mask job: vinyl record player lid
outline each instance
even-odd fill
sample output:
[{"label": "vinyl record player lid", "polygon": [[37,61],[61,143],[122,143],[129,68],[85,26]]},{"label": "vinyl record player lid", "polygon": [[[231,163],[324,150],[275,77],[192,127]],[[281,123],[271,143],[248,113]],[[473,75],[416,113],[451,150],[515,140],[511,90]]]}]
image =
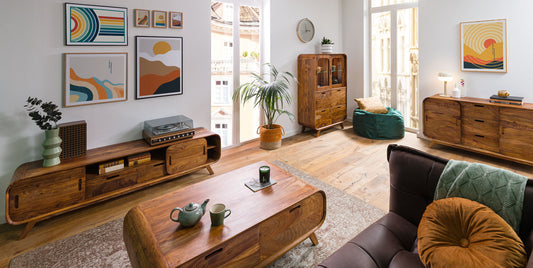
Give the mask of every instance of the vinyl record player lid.
[{"label": "vinyl record player lid", "polygon": [[171,124],[175,124],[182,123],[186,125],[190,128],[193,128],[193,121],[189,118],[183,115],[177,115],[179,116],[174,116],[156,119],[144,121],[144,125],[145,129],[148,128],[155,128],[159,126]]}]

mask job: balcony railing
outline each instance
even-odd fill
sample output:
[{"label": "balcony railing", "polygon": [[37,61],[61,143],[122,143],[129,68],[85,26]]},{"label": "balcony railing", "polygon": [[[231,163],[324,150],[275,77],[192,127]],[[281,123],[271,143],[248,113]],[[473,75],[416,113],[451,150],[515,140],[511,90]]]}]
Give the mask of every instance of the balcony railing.
[{"label": "balcony railing", "polygon": [[[217,74],[227,74],[233,72],[233,61],[230,59],[226,59],[222,60],[212,60],[211,65],[211,73],[216,75]],[[240,73],[250,73],[252,72],[259,73],[260,70],[259,65],[259,61],[254,58],[249,57],[245,58],[240,58]]]}]

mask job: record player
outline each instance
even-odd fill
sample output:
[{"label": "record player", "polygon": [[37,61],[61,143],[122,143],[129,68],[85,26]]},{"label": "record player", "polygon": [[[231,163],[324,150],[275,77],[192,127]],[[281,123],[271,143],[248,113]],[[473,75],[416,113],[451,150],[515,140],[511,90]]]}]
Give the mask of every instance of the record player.
[{"label": "record player", "polygon": [[157,119],[144,121],[143,137],[149,145],[154,145],[161,144],[187,138],[192,138],[195,133],[193,126],[193,121],[189,118],[183,115],[175,116]]}]

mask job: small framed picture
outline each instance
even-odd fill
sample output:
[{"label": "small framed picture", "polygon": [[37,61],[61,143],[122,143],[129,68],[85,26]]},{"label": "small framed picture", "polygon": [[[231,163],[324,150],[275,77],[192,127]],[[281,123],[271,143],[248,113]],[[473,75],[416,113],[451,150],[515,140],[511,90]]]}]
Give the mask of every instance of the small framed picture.
[{"label": "small framed picture", "polygon": [[134,14],[135,19],[135,23],[134,26],[137,27],[142,27],[149,28],[150,26],[150,14],[149,10],[137,9],[135,9]]},{"label": "small framed picture", "polygon": [[64,103],[65,107],[69,107],[112,102],[127,100],[127,53],[65,53],[65,82]]},{"label": "small framed picture", "polygon": [[169,28],[183,29],[183,13],[181,12],[169,12]]},{"label": "small framed picture", "polygon": [[153,10],[152,12],[153,22],[152,27],[157,28],[167,28],[167,14],[165,11],[161,11]]}]

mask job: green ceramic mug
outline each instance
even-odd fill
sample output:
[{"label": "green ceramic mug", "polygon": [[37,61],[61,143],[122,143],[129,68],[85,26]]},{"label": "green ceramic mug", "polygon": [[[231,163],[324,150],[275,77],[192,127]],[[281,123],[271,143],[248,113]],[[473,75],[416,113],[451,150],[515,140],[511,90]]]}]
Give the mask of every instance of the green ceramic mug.
[{"label": "green ceramic mug", "polygon": [[211,222],[212,226],[219,226],[223,224],[224,223],[224,219],[228,217],[231,213],[231,209],[226,209],[226,205],[219,203],[212,205],[209,210],[210,212]]}]

